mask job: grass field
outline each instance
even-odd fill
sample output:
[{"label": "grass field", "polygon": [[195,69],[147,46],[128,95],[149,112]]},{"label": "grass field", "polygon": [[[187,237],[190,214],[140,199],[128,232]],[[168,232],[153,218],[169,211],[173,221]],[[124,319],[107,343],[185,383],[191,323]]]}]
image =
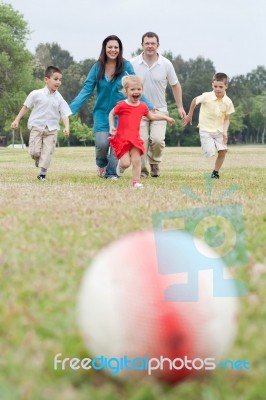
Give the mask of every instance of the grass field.
[{"label": "grass field", "polygon": [[[213,159],[209,162],[203,157],[199,148],[166,148],[161,177],[157,179],[150,178],[144,181],[145,189],[139,190],[130,188],[130,170],[117,182],[100,179],[95,175],[94,149],[88,147],[56,149],[47,182],[39,182],[36,178],[38,171],[25,150],[11,149],[0,149],[0,370],[0,400],[7,400],[91,400],[262,400],[266,398],[266,303],[265,299],[266,285],[266,146],[237,146],[230,149],[221,173],[221,179],[213,182],[211,202],[206,192],[205,173],[212,169]],[[238,336],[228,355],[232,359],[245,359],[251,363],[250,371],[232,371],[216,370],[210,378],[196,381],[188,381],[176,386],[163,385],[150,380],[140,383],[119,383],[98,372],[75,371],[70,369],[59,371],[53,370],[53,358],[58,352],[68,357],[84,358],[87,353],[76,325],[76,298],[84,271],[97,252],[105,245],[129,232],[152,229],[152,217],[154,213],[192,208],[211,204],[223,194],[233,184],[237,184],[238,190],[218,204],[240,203],[243,208],[248,264],[234,270],[236,276],[244,282],[248,293],[240,300],[241,306]],[[201,205],[180,190],[188,186],[202,201]]]}]

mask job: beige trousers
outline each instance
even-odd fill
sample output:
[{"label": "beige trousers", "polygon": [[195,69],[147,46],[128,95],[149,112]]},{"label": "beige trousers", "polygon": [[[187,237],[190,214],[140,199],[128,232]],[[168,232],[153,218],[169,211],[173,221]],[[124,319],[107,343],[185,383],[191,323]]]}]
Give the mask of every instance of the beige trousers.
[{"label": "beige trousers", "polygon": [[30,132],[29,143],[29,153],[32,158],[39,161],[38,166],[47,170],[51,162],[51,158],[55,148],[57,139],[57,130],[49,131],[47,128],[43,129],[33,127]]},{"label": "beige trousers", "polygon": [[147,160],[149,164],[159,164],[162,159],[162,153],[165,146],[166,121],[151,121],[144,117],[141,121],[140,130],[140,135],[144,142],[144,146],[145,152],[141,158],[142,166],[142,171],[146,169]]}]

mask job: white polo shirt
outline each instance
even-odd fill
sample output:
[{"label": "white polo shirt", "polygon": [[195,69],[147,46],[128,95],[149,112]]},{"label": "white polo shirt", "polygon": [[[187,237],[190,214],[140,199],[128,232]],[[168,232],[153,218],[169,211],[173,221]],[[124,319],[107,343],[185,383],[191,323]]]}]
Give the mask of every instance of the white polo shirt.
[{"label": "white polo shirt", "polygon": [[69,106],[62,96],[58,91],[51,93],[47,87],[37,90],[33,90],[27,97],[23,105],[32,110],[28,122],[28,128],[36,127],[42,129],[43,129],[47,126],[49,131],[58,130],[59,126],[60,119],[71,115],[72,113]]},{"label": "white polo shirt", "polygon": [[150,68],[143,58],[143,53],[130,60],[131,63],[137,76],[141,77],[143,81],[143,94],[159,111],[166,112],[167,110],[166,95],[165,97],[167,84],[168,83],[172,86],[179,82],[172,63],[166,58],[159,54],[158,55],[158,59]]}]

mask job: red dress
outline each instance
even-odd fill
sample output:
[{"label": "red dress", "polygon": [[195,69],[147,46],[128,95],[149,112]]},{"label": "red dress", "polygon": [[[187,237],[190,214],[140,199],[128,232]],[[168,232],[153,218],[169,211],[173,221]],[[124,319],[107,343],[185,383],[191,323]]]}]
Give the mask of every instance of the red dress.
[{"label": "red dress", "polygon": [[141,156],[144,152],[144,143],[140,136],[140,124],[142,117],[148,114],[149,110],[146,104],[142,102],[137,106],[129,105],[125,100],[118,102],[114,109],[114,113],[118,116],[118,122],[116,135],[108,138],[109,142],[119,160],[125,153],[129,152],[132,147],[137,147],[140,151]]}]

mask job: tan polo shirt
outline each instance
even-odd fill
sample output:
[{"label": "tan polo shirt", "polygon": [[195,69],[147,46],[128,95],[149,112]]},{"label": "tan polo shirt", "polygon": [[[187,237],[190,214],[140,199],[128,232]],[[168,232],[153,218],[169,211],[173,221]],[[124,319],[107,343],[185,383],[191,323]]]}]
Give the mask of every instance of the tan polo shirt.
[{"label": "tan polo shirt", "polygon": [[229,115],[235,112],[233,104],[230,98],[225,94],[222,99],[218,99],[213,91],[211,92],[206,92],[196,98],[196,105],[201,104],[199,116],[199,120],[198,127],[202,130],[208,132],[216,132],[218,131],[223,132],[223,125],[226,115]]}]

